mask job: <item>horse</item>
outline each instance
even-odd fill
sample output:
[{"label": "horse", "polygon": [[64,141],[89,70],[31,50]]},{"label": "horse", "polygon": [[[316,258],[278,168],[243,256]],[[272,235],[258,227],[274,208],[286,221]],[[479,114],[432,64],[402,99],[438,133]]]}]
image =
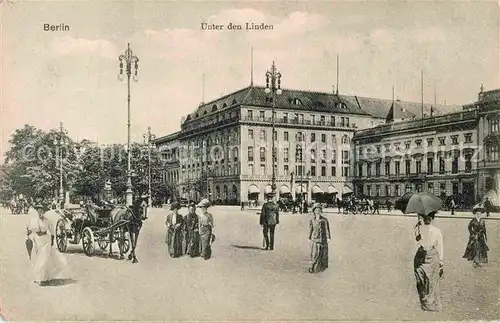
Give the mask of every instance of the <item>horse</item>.
[{"label": "horse", "polygon": [[[136,202],[132,207],[120,206],[114,207],[111,211],[110,215],[113,223],[117,223],[120,221],[125,221],[126,224],[119,228],[120,232],[120,236],[123,240],[127,231],[130,237],[131,250],[127,258],[132,261],[133,264],[138,262],[135,251],[137,245],[138,239],[139,234],[142,227],[142,222],[146,219],[145,214],[145,210],[140,206],[140,202]],[[120,254],[120,259],[124,259],[123,253],[121,248],[119,248]],[[112,255],[112,243],[110,243],[110,255]],[[111,236],[114,233],[110,233]]]}]

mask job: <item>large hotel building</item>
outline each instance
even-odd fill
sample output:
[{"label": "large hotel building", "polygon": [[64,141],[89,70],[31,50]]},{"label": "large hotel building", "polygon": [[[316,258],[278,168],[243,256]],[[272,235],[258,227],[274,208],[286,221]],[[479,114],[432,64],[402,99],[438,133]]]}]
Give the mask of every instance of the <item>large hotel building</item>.
[{"label": "large hotel building", "polygon": [[[442,124],[453,126],[456,131],[444,139],[447,148],[457,140],[464,143],[477,138],[473,121],[466,119],[478,113],[474,111],[445,116],[453,107],[433,106],[426,104],[368,98],[299,90],[285,90],[273,100],[265,91],[264,87],[250,86],[200,106],[183,120],[179,132],[156,139],[156,144],[166,161],[164,180],[176,183],[179,197],[197,199],[208,194],[212,200],[230,204],[253,200],[262,201],[271,188],[272,166],[272,141],[274,136],[277,154],[275,171],[278,197],[296,198],[302,196],[308,200],[331,200],[349,191],[375,196],[396,196],[410,187],[402,180],[397,184],[389,174],[396,174],[395,146],[399,143],[400,155],[410,141],[410,148],[416,145],[415,138],[422,137],[416,148],[422,149],[433,138],[433,145],[441,146],[441,135],[429,135],[424,138],[418,128],[421,122],[433,123],[448,119],[453,121]],[[474,189],[472,184],[478,163],[468,168],[469,162],[459,163],[457,170],[465,177],[459,187],[459,191]],[[400,162],[399,175],[421,180],[422,162],[410,164],[408,173],[406,163]],[[454,192],[455,186],[451,177],[456,168],[448,162],[445,166],[445,174],[448,178],[445,187],[448,194]],[[388,149],[394,154],[387,157],[359,155],[359,148],[374,147],[379,156]],[[272,109],[274,103],[275,109],[275,133],[272,134]],[[439,159],[433,166],[439,174],[441,167]],[[385,166],[390,156],[389,171],[384,174]],[[440,193],[442,180],[433,188]],[[417,120],[423,111],[425,120]],[[437,125],[430,131],[441,131]],[[405,133],[406,128],[414,130]],[[406,154],[399,159],[406,160]],[[398,127],[405,129],[402,133]]]}]

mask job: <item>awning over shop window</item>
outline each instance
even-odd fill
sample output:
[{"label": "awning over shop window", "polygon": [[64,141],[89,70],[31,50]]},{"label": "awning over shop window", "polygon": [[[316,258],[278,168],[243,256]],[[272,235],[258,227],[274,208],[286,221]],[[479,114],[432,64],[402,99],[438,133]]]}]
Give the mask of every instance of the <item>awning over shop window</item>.
[{"label": "awning over shop window", "polygon": [[260,192],[259,188],[255,185],[251,185],[249,188],[248,193],[249,191],[249,195],[250,194],[260,193]]},{"label": "awning over shop window", "polygon": [[272,193],[272,189],[270,185],[267,185],[265,189],[265,194],[267,194]]},{"label": "awning over shop window", "polygon": [[353,193],[352,189],[350,187],[346,186],[344,186],[342,190],[342,194],[348,194]]},{"label": "awning over shop window", "polygon": [[[300,185],[296,186],[296,190],[295,188],[296,193],[300,194],[301,192],[303,193],[307,193],[307,189],[306,187],[302,185]],[[302,186],[302,190],[301,188]]]},{"label": "awning over shop window", "polygon": [[338,193],[338,190],[333,186],[329,186],[328,189],[328,193],[333,194]]},{"label": "awning over shop window", "polygon": [[312,194],[324,193],[324,191],[318,186],[314,186],[312,189]]},{"label": "awning over shop window", "polygon": [[280,190],[280,194],[286,194],[290,193],[290,190],[288,186],[284,185],[282,186],[281,186]]}]

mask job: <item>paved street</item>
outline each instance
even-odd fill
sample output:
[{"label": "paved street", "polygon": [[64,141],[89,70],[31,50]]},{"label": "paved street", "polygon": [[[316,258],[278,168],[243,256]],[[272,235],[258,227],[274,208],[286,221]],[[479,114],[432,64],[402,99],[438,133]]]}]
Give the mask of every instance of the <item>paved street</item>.
[{"label": "paved street", "polygon": [[3,317],[10,320],[302,320],[493,320],[499,317],[499,276],[500,221],[487,220],[490,251],[490,263],[476,269],[461,257],[468,239],[467,226],[469,219],[438,218],[435,223],[443,231],[445,247],[445,277],[442,283],[444,313],[422,312],[419,307],[413,272],[413,247],[412,232],[415,218],[391,216],[338,216],[328,213],[332,234],[330,249],[330,268],[324,273],[313,275],[307,273],[308,257],[308,216],[283,215],[277,230],[276,251],[259,251],[262,244],[261,230],[255,210],[242,212],[236,207],[216,207],[211,209],[214,216],[217,239],[214,244],[213,258],[208,261],[186,258],[172,259],[168,256],[164,242],[165,233],[164,220],[168,210],[154,209],[143,226],[137,252],[139,264],[107,258],[104,254],[89,258],[83,253],[81,245],[71,246],[66,256],[71,270],[60,286],[39,287],[26,278],[28,261],[24,245],[26,224],[29,218],[35,216],[33,212],[27,216],[14,216],[7,214],[5,209],[0,210],[1,301],[0,305]]}]

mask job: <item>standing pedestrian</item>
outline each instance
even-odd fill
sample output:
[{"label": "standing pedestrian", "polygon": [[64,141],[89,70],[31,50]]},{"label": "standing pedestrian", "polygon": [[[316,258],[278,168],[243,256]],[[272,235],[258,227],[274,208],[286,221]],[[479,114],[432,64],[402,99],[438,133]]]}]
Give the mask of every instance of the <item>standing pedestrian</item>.
[{"label": "standing pedestrian", "polygon": [[329,227],[329,222],[322,214],[322,207],[319,203],[315,203],[312,208],[313,215],[308,226],[310,227],[308,240],[311,244],[311,251],[310,255],[311,261],[311,265],[309,269],[309,273],[315,273],[323,271],[328,267],[328,244],[331,240],[330,228]]},{"label": "standing pedestrian", "polygon": [[267,201],[262,207],[260,217],[260,224],[263,228],[264,244],[265,250],[274,250],[274,240],[275,228],[278,223],[279,225],[279,210],[277,205],[274,201],[274,194],[267,194]]},{"label": "standing pedestrian", "polygon": [[215,239],[215,235],[213,233],[214,223],[213,216],[207,210],[210,205],[209,199],[203,199],[198,205],[201,209],[201,215],[199,221],[199,229],[201,245],[201,257],[205,260],[211,259],[212,252],[211,245]]},{"label": "standing pedestrian", "polygon": [[414,272],[416,280],[416,285],[421,305],[421,309],[425,311],[442,311],[442,305],[440,291],[440,279],[443,274],[443,237],[441,231],[433,225],[433,222],[436,212],[432,212],[426,215],[419,215],[419,221],[414,232],[418,248],[414,260]]},{"label": "standing pedestrian", "polygon": [[172,258],[180,257],[183,253],[183,241],[184,221],[183,216],[177,212],[181,208],[180,203],[174,201],[171,206],[172,213],[168,214],[166,222],[167,230],[166,240],[168,252]]},{"label": "standing pedestrian", "polygon": [[454,215],[455,210],[456,206],[454,198],[452,198],[451,201],[451,215]]},{"label": "standing pedestrian", "polygon": [[241,211],[244,211],[244,203],[245,202],[241,201]]},{"label": "standing pedestrian", "polygon": [[192,257],[196,257],[200,255],[200,245],[199,222],[199,217],[196,213],[196,206],[193,202],[189,207],[189,213],[185,216],[186,234],[186,248],[185,252]]},{"label": "standing pedestrian", "polygon": [[[46,208],[40,204],[36,204],[34,207],[38,214],[37,218],[31,220],[27,228],[27,234],[33,241],[34,254],[32,272],[35,283],[37,283],[41,286],[46,285],[63,271],[67,266],[66,261],[54,246],[54,242],[55,224],[50,221],[47,213],[55,211],[45,212]],[[55,217],[58,218],[57,214]]]},{"label": "standing pedestrian", "polygon": [[488,261],[487,252],[489,251],[489,247],[487,245],[487,238],[485,221],[483,216],[484,212],[484,206],[479,204],[474,207],[473,210],[474,218],[470,222],[468,226],[469,236],[469,240],[465,251],[463,257],[473,262],[473,266],[476,268],[481,266],[480,263],[487,263]]},{"label": "standing pedestrian", "polygon": [[492,212],[493,205],[491,201],[490,201],[488,197],[486,197],[484,203],[484,209],[486,213],[486,217],[489,217],[490,215],[491,210]]}]

